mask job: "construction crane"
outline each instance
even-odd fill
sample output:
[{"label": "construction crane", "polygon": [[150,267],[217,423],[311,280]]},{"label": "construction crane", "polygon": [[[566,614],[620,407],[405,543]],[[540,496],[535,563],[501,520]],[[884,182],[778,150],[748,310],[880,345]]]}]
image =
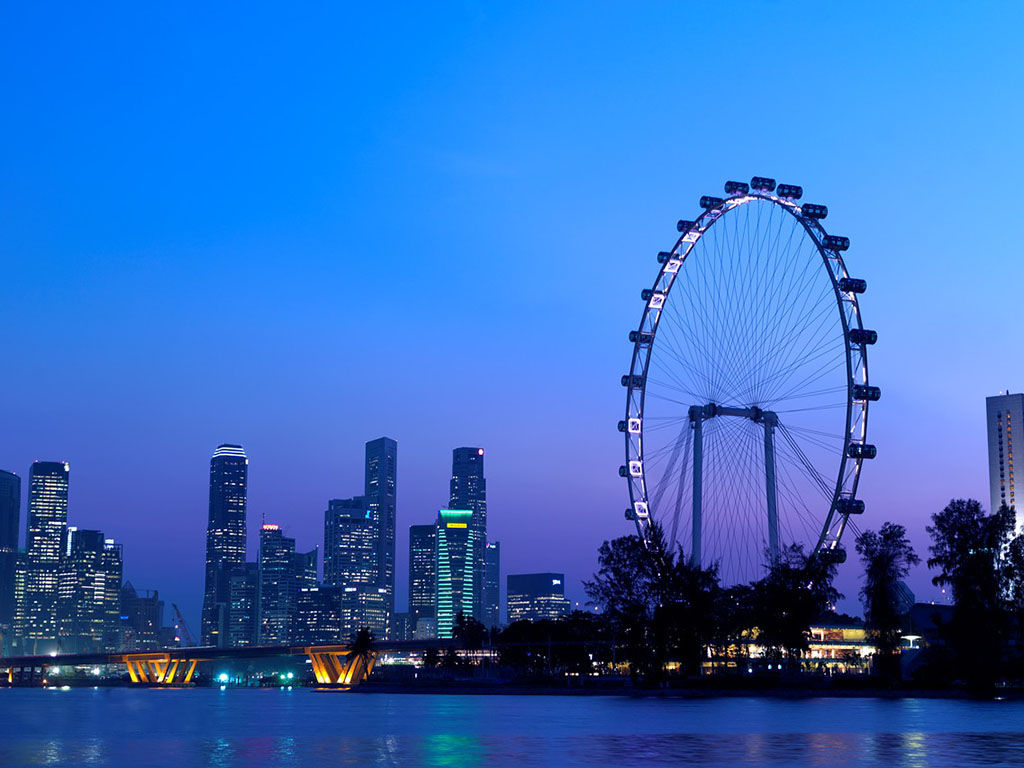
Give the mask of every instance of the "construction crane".
[{"label": "construction crane", "polygon": [[183,642],[184,647],[195,647],[196,643],[179,608],[176,604],[172,603],[173,610],[175,614],[175,627],[179,642]]}]

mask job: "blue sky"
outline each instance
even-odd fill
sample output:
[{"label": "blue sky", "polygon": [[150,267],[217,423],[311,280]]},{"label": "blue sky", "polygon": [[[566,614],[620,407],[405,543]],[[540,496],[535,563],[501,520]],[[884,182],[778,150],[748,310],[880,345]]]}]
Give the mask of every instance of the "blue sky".
[{"label": "blue sky", "polygon": [[[321,542],[324,502],[360,491],[363,441],[386,434],[399,440],[399,601],[404,595],[405,532],[445,504],[452,446],[486,447],[491,532],[503,542],[504,571],[563,570],[575,584],[592,571],[599,541],[626,532],[619,434],[628,333],[640,317],[639,293],[654,277],[654,254],[674,241],[674,221],[696,215],[699,195],[718,193],[725,179],[767,175],[804,186],[808,199],[830,205],[829,230],[851,236],[850,269],[869,282],[864,319],[881,334],[871,360],[872,380],[884,389],[870,426],[880,454],[863,479],[868,525],[890,519],[906,523],[923,551],[926,518],[953,496],[986,497],[983,397],[1024,385],[1017,278],[1021,191],[1020,7],[1010,4],[735,4],[471,3],[379,8],[295,3],[279,6],[9,5],[0,29],[0,80],[5,110],[0,126],[0,326],[4,331],[0,391],[0,466],[25,474],[33,459],[67,459],[72,465],[71,524],[100,528],[125,543],[126,577],[179,603],[198,625],[209,453],[220,442],[243,442],[251,456],[250,519],[280,522],[304,549]],[[923,568],[911,582],[921,598],[934,595]],[[847,567],[841,586],[855,596],[856,569]]]}]

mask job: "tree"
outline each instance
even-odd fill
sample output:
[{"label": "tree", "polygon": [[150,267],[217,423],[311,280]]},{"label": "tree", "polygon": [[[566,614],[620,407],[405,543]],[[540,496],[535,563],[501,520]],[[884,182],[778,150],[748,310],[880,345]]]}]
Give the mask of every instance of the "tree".
[{"label": "tree", "polygon": [[766,647],[769,658],[785,659],[791,670],[797,666],[799,657],[808,649],[810,625],[829,611],[841,596],[833,585],[837,564],[822,557],[806,557],[802,545],[793,544],[782,551],[775,562],[769,564],[767,576],[752,584],[753,617],[756,621],[758,642]]},{"label": "tree", "polygon": [[372,664],[375,654],[375,639],[373,634],[369,628],[364,627],[358,630],[352,637],[352,641],[350,645],[350,654],[353,654],[361,663],[365,670],[369,670]]},{"label": "tree", "polygon": [[920,561],[907,537],[904,526],[886,521],[878,532],[866,530],[856,538],[856,548],[864,567],[864,584],[860,594],[864,606],[866,622],[870,637],[877,649],[876,670],[881,676],[891,681],[898,680],[900,675],[899,652],[903,631],[898,592],[899,584]]},{"label": "tree", "polygon": [[431,647],[425,650],[423,657],[423,666],[426,668],[434,668],[439,666],[441,659],[440,654],[437,648]]},{"label": "tree", "polygon": [[480,650],[488,636],[486,625],[472,617],[466,617],[463,612],[459,611],[456,617],[452,632],[453,639],[459,640],[464,650]]},{"label": "tree", "polygon": [[932,524],[926,529],[932,539],[927,567],[939,570],[932,580],[935,585],[951,587],[954,601],[953,619],[945,629],[947,641],[953,653],[954,665],[959,676],[971,689],[988,690],[998,681],[1002,670],[1002,651],[1007,632],[1007,608],[1005,597],[1008,590],[1006,567],[1002,555],[1009,542],[1014,522],[1014,512],[1004,505],[994,514],[986,515],[978,501],[971,499],[954,499],[940,512],[932,515]]}]

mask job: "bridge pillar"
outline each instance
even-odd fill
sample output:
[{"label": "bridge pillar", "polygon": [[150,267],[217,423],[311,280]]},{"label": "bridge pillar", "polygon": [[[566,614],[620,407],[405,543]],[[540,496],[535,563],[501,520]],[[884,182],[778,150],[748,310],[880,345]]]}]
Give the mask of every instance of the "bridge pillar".
[{"label": "bridge pillar", "polygon": [[334,685],[353,686],[357,685],[368,677],[376,660],[377,652],[370,652],[365,654],[352,651],[346,646],[315,646],[304,649],[310,659],[316,681],[322,685]]}]

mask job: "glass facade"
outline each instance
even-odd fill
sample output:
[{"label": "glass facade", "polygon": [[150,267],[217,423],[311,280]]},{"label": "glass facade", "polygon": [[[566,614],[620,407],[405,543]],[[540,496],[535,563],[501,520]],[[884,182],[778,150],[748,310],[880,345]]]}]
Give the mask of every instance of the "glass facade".
[{"label": "glass facade", "polygon": [[487,540],[487,520],[486,481],[484,475],[484,449],[479,447],[461,447],[453,450],[452,473],[450,484],[449,509],[468,510],[473,512],[472,524],[474,532],[473,566],[474,570],[472,608],[466,613],[480,620],[484,618],[486,611],[484,596],[484,589],[486,565],[485,545]]},{"label": "glass facade", "polygon": [[[385,595],[385,613],[389,618],[394,609],[396,512],[397,484],[397,442],[387,437],[382,437],[365,444],[365,480],[364,495],[370,515],[375,527],[377,576],[376,585]],[[386,637],[385,632],[377,637]]]},{"label": "glass facade", "polygon": [[224,443],[215,450],[210,465],[209,512],[206,545],[206,562],[205,585],[201,627],[202,644],[224,647],[228,644],[227,627],[230,602],[230,581],[232,574],[244,565],[246,556],[246,520],[248,460],[242,446]]},{"label": "glass facade", "polygon": [[15,582],[18,559],[21,488],[21,478],[13,473],[0,470],[0,627],[8,628],[12,626],[15,614]]},{"label": "glass facade", "polygon": [[435,533],[437,586],[436,595],[436,625],[437,637],[450,638],[459,613],[463,613],[467,617],[472,616],[475,572],[474,555],[477,535],[473,522],[474,513],[470,510],[440,510],[435,525]]},{"label": "glass facade", "polygon": [[434,617],[436,612],[436,593],[437,589],[436,578],[435,525],[414,525],[409,528],[409,581],[408,588],[410,621],[415,632],[416,622],[420,619]]}]

